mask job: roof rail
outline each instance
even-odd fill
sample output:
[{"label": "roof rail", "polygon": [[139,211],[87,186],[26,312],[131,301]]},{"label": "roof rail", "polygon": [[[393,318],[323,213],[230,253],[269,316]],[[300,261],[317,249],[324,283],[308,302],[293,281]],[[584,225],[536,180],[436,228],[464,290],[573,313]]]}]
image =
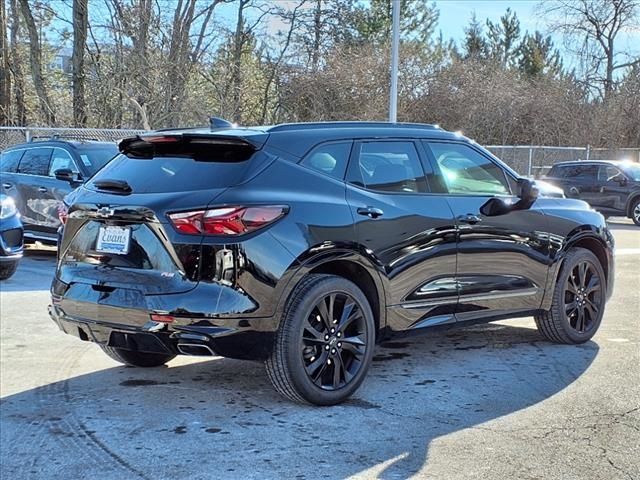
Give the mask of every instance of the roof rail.
[{"label": "roof rail", "polygon": [[376,121],[329,121],[327,122],[290,123],[281,124],[271,127],[267,130],[270,132],[297,130],[308,130],[328,128],[378,128],[382,127],[399,128],[434,129],[440,129],[437,125],[430,124],[410,123],[396,123]]},{"label": "roof rail", "polygon": [[68,140],[91,141],[101,141],[97,138],[86,135],[78,134],[59,134],[57,133],[52,135],[30,136],[29,142],[40,141],[54,141],[67,139]]}]

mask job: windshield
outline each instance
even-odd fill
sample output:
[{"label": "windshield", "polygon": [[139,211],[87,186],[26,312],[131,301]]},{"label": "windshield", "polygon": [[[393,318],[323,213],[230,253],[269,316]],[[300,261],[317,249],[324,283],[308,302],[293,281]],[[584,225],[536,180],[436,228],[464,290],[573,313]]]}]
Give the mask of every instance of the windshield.
[{"label": "windshield", "polygon": [[626,164],[628,165],[622,165],[622,168],[627,175],[631,177],[634,181],[640,181],[640,165]]},{"label": "windshield", "polygon": [[77,150],[82,162],[91,175],[97,172],[101,168],[118,153],[118,149],[116,145],[112,145],[78,147]]}]

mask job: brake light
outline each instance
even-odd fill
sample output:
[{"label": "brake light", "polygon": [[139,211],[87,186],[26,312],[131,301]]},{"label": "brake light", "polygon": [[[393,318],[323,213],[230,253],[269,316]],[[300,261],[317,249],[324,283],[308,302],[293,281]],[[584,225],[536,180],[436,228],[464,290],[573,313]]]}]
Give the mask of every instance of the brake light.
[{"label": "brake light", "polygon": [[279,205],[277,206],[253,206],[249,207],[241,206],[226,207],[177,213],[172,213],[168,215],[173,225],[179,232],[187,234],[204,234],[209,235],[232,236],[248,233],[264,227],[276,221],[287,213],[288,207]]},{"label": "brake light", "polygon": [[68,216],[68,208],[63,202],[59,202],[57,208],[58,217],[63,226],[64,224],[65,226]]}]

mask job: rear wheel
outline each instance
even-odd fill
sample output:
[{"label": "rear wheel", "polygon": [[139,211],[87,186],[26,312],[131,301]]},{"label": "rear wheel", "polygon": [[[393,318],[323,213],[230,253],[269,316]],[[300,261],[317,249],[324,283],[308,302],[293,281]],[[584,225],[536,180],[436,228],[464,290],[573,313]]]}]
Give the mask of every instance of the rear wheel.
[{"label": "rear wheel", "polygon": [[142,367],[155,367],[163,365],[173,359],[177,355],[169,354],[160,354],[134,351],[101,345],[102,350],[115,361],[131,366]]},{"label": "rear wheel", "polygon": [[535,316],[535,321],[540,332],[548,339],[556,343],[575,344],[583,343],[591,339],[596,332],[601,322],[605,306],[605,277],[603,269],[598,259],[591,251],[581,248],[574,248],[569,251],[566,258],[554,289],[551,310]]},{"label": "rear wheel", "polygon": [[0,280],[7,280],[17,271],[18,261],[12,261],[10,262],[6,262],[0,263]]},{"label": "rear wheel", "polygon": [[640,226],[640,198],[637,198],[634,202],[631,207],[631,217],[635,224],[639,226]]},{"label": "rear wheel", "polygon": [[276,390],[284,396],[294,401],[319,405],[333,405],[346,400],[361,384],[371,363],[375,340],[375,324],[373,314],[366,297],[356,285],[341,277],[330,275],[309,275],[296,287],[286,307],[271,356],[266,362],[267,373]]}]

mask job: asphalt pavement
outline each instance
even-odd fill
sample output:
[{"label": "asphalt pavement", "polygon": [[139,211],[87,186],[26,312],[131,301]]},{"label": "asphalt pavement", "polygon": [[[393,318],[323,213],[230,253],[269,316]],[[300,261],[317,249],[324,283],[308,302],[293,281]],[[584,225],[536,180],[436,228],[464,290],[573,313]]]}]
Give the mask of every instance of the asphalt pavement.
[{"label": "asphalt pavement", "polygon": [[358,478],[501,479],[640,479],[640,229],[627,220],[614,219],[610,224],[617,241],[616,288],[600,329],[592,341],[580,346],[556,345],[541,339],[531,318],[505,321],[395,341],[379,346],[367,380],[351,400],[340,406],[325,408],[299,406],[280,398],[270,385],[261,364],[220,358],[200,359],[180,357],[159,369],[138,369],[119,366],[94,345],[63,334],[47,316],[48,289],[56,258],[53,249],[30,249],[15,276],[0,285],[0,479],[318,479]]}]

